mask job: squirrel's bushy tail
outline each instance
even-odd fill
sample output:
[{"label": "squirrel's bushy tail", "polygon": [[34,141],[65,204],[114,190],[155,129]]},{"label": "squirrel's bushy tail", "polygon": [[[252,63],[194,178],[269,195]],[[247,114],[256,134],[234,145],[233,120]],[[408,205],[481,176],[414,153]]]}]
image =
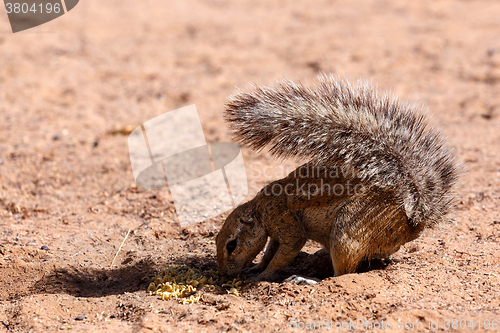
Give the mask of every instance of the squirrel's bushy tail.
[{"label": "squirrel's bushy tail", "polygon": [[327,75],[321,75],[316,85],[309,87],[285,79],[270,87],[255,86],[251,92],[239,92],[227,100],[224,116],[239,143],[259,151],[268,145],[272,154],[280,158],[309,158],[321,165],[334,165],[350,171],[367,184],[392,190],[403,206],[411,223],[417,225],[430,226],[440,221],[451,206],[451,190],[457,179],[457,164],[449,149],[444,146],[440,133],[427,125],[427,120],[419,107],[400,102],[389,95],[380,96],[367,82],[360,81],[355,87],[346,80]]}]

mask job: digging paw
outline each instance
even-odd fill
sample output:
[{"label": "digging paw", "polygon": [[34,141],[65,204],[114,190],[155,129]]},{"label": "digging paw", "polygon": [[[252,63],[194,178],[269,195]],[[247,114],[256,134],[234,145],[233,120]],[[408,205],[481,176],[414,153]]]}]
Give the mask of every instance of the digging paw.
[{"label": "digging paw", "polygon": [[261,272],[262,272],[263,268],[258,264],[251,267],[246,267],[248,268],[243,269],[242,273],[245,274],[257,274]]},{"label": "digging paw", "polygon": [[269,273],[263,272],[263,273],[256,275],[250,277],[250,280],[253,281],[257,282],[261,281],[276,282],[280,281],[280,278],[278,274],[274,273]]}]

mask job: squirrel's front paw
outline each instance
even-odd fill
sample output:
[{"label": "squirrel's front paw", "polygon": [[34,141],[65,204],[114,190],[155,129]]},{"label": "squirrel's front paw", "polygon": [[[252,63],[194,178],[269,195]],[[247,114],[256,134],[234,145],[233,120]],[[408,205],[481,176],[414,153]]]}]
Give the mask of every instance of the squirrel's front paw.
[{"label": "squirrel's front paw", "polygon": [[254,274],[262,272],[263,269],[260,264],[257,264],[251,267],[248,267],[244,269],[243,269],[242,273],[245,274]]},{"label": "squirrel's front paw", "polygon": [[269,273],[263,272],[263,273],[250,277],[250,280],[253,281],[257,282],[261,281],[276,282],[280,280],[280,278],[278,274],[274,273]]}]

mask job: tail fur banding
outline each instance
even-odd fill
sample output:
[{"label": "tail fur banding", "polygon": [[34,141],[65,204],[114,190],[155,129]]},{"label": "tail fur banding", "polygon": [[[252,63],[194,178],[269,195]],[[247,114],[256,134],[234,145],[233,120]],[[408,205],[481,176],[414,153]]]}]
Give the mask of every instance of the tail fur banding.
[{"label": "tail fur banding", "polygon": [[240,91],[226,101],[224,117],[238,142],[258,151],[267,146],[274,156],[285,159],[291,157],[310,160],[319,165],[335,165],[346,170],[352,170],[359,179],[373,186],[393,191],[396,197],[400,199],[409,220],[416,225],[431,226],[439,222],[452,205],[451,191],[457,179],[457,164],[449,148],[445,147],[440,132],[428,126],[421,107],[401,102],[388,94],[379,95],[368,82],[360,81],[354,86],[346,80],[330,75],[320,75],[315,85],[308,87],[289,80],[283,80],[270,87],[254,86],[251,92]]}]

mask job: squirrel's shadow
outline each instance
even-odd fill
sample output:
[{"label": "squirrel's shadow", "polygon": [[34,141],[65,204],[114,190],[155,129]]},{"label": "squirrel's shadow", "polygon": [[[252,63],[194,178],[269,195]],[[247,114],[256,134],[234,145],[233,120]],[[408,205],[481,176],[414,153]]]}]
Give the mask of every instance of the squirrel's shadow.
[{"label": "squirrel's shadow", "polygon": [[[130,265],[125,265],[118,268],[100,268],[68,266],[67,268],[56,268],[34,284],[33,289],[36,293],[51,293],[55,294],[64,293],[81,297],[99,297],[122,294],[126,292],[134,292],[140,290],[145,290],[158,271],[170,264],[183,264],[205,270],[217,270],[216,261],[194,256],[190,258],[180,258],[168,263],[154,261],[149,257]],[[329,254],[319,253],[309,254],[305,252],[300,252],[293,262],[283,269],[279,274],[282,280],[292,275],[317,278],[321,280],[333,276],[333,269]],[[379,269],[387,266],[387,262],[380,260],[374,260],[365,263],[356,271],[363,272],[373,269]]]},{"label": "squirrel's shadow", "polygon": [[156,264],[150,259],[143,259],[132,265],[127,265],[117,268],[103,268],[81,267],[70,266],[63,268],[56,268],[50,273],[35,283],[32,290],[38,293],[51,293],[55,294],[62,293],[83,297],[98,297],[121,294],[125,292],[133,292],[138,290],[145,289],[151,280],[150,278],[156,271]]},{"label": "squirrel's shadow", "polygon": [[180,258],[168,263],[147,258],[140,260],[135,263],[122,266],[118,268],[101,268],[70,266],[63,268],[55,268],[48,274],[43,277],[34,284],[32,290],[37,293],[49,293],[56,294],[63,293],[81,297],[99,297],[122,294],[125,292],[134,292],[140,290],[146,290],[153,277],[162,269],[166,267],[170,264],[183,264],[193,267],[197,267],[205,270],[212,269],[216,270],[216,265],[215,261],[204,258],[193,257],[188,259],[184,258]]},{"label": "squirrel's shadow", "polygon": [[[294,260],[294,261],[281,270],[279,274],[282,280],[292,275],[298,275],[303,277],[316,278],[322,280],[329,277],[333,277],[334,273],[331,259],[329,254],[318,250],[315,254],[311,254],[304,252],[300,252]],[[364,260],[355,272],[361,273],[376,269],[384,269],[390,262],[386,260],[375,259],[370,261]]]}]

